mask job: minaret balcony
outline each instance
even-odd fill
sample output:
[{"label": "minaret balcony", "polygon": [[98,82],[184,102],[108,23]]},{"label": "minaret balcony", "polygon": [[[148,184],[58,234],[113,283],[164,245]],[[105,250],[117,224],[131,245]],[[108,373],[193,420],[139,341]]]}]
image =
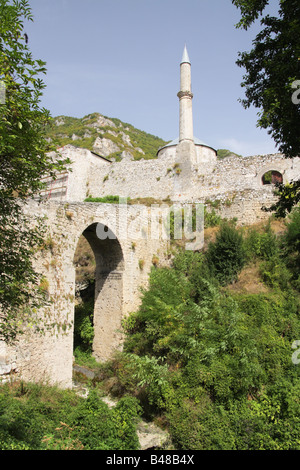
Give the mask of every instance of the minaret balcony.
[{"label": "minaret balcony", "polygon": [[180,99],[186,97],[191,98],[192,100],[193,96],[193,93],[189,91],[179,91],[177,94],[178,98]]}]

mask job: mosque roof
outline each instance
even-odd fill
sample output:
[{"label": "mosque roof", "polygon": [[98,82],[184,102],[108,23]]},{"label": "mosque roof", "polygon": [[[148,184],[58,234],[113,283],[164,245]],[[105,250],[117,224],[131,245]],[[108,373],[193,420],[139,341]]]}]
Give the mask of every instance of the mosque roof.
[{"label": "mosque roof", "polygon": [[[179,138],[176,138],[159,149],[158,152],[167,147],[175,146],[179,144]],[[209,145],[208,145],[199,139],[200,138],[194,137],[194,141],[195,145],[203,146],[214,149]]]}]

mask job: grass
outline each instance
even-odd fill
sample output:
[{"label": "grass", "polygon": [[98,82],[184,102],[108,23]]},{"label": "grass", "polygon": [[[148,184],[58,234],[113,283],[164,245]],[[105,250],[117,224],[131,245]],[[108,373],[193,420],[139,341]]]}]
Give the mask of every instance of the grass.
[{"label": "grass", "polygon": [[[104,203],[117,204],[122,203],[123,199],[116,195],[106,195],[108,196],[100,197],[94,197],[90,196],[85,199],[84,202]],[[127,204],[130,200],[130,197],[125,199],[125,200]]]}]

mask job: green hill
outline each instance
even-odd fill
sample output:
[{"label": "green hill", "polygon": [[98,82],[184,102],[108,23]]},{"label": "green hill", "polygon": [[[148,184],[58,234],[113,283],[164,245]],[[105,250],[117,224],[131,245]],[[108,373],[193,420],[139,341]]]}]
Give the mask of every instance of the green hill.
[{"label": "green hill", "polygon": [[108,118],[98,113],[93,113],[82,118],[77,118],[66,116],[59,116],[54,118],[51,124],[46,130],[46,138],[57,148],[70,144],[76,147],[86,148],[99,154],[109,159],[114,159],[117,161],[127,158],[134,160],[156,158],[157,150],[167,142],[160,138],[135,128],[135,127],[116,118]]},{"label": "green hill", "polygon": [[[123,122],[117,118],[110,118],[95,112],[82,118],[78,118],[62,115],[53,118],[52,123],[46,128],[46,137],[52,145],[58,148],[70,144],[76,147],[85,148],[111,160],[120,161],[124,158],[133,160],[148,159],[155,159],[159,148],[165,145],[166,141],[158,137],[136,128],[131,124]],[[217,153],[219,160],[230,156],[241,157],[230,150],[223,149],[219,149]]]},{"label": "green hill", "polygon": [[231,151],[227,149],[218,149],[217,151],[217,155],[218,159],[221,159],[233,156],[237,157],[242,158],[242,156]]}]

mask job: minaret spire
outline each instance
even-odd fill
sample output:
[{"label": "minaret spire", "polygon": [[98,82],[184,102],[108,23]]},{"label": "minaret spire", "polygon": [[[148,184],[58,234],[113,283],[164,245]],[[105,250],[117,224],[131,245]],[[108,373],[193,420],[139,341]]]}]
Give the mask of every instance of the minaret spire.
[{"label": "minaret spire", "polygon": [[181,63],[181,64],[183,63],[187,63],[191,64],[188,54],[187,50],[186,45],[185,45],[182,58]]},{"label": "minaret spire", "polygon": [[177,95],[179,99],[180,110],[179,129],[179,142],[186,141],[190,141],[194,142],[193,128],[193,124],[192,101],[193,95],[191,89],[191,63],[188,54],[187,49],[185,44],[183,53],[182,60],[180,64],[180,90]]}]

